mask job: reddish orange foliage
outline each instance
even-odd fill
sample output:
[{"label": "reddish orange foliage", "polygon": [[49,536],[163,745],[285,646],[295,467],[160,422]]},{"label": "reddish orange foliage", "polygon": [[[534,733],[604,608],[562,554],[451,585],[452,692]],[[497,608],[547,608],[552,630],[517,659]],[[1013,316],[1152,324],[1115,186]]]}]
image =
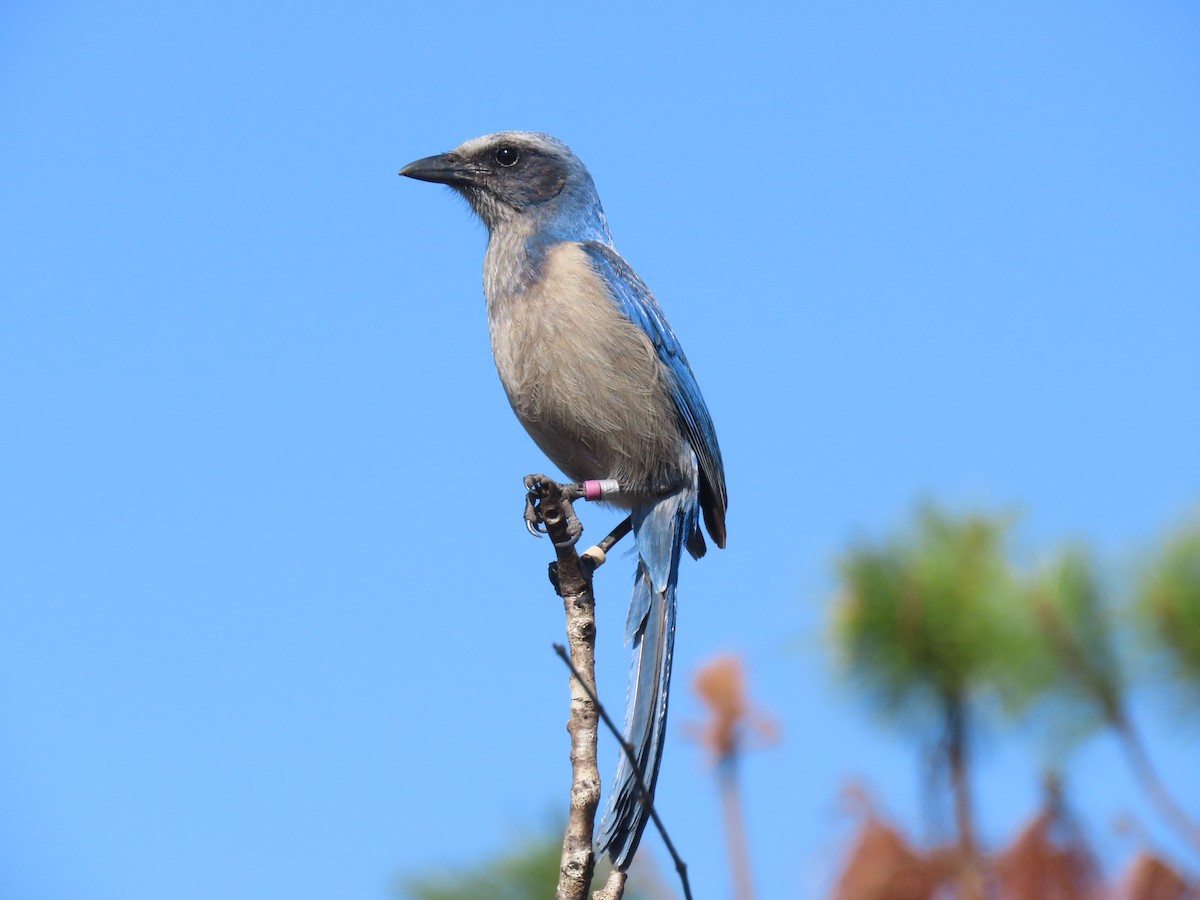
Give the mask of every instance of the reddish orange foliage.
[{"label": "reddish orange foliage", "polygon": [[1121,881],[1117,894],[1118,900],[1200,900],[1200,891],[1194,886],[1189,886],[1178,872],[1169,865],[1158,858],[1144,852],[1139,852],[1130,865]]},{"label": "reddish orange foliage", "polygon": [[732,655],[720,655],[698,669],[693,680],[694,689],[712,713],[711,718],[701,726],[697,736],[701,743],[710,748],[718,761],[729,758],[736,754],[748,733],[755,733],[766,743],[771,743],[778,739],[778,729],[773,719],[764,713],[751,709],[747,696],[745,675],[739,658]]},{"label": "reddish orange foliage", "polygon": [[926,856],[914,849],[899,832],[870,812],[864,821],[849,853],[844,869],[832,893],[833,900],[932,900],[940,886],[946,883],[956,869],[953,850],[935,850]]},{"label": "reddish orange foliage", "polygon": [[[1045,808],[1025,824],[1007,848],[983,861],[988,900],[1200,900],[1200,890],[1167,863],[1147,853],[1138,853],[1118,885],[1111,888],[1103,884],[1094,857],[1063,806],[1056,783],[1049,782]],[[852,843],[841,874],[831,894],[831,900],[950,900],[964,895],[957,848],[945,847],[923,852],[911,845],[899,830],[884,822],[875,812],[867,795],[854,784],[844,790],[850,804],[864,819]]]}]

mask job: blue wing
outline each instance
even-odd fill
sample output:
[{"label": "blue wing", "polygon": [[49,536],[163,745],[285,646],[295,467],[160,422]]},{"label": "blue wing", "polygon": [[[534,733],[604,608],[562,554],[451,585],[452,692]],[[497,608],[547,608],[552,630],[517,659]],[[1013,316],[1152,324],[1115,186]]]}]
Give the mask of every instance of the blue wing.
[{"label": "blue wing", "polygon": [[725,547],[724,520],[727,498],[723,464],[714,426],[694,375],[680,344],[653,295],[633,270],[613,248],[598,242],[588,241],[581,243],[593,266],[606,283],[615,302],[630,319],[641,327],[653,342],[659,358],[674,380],[673,398],[685,432],[698,461],[700,470],[700,504],[708,530],[719,547]]}]

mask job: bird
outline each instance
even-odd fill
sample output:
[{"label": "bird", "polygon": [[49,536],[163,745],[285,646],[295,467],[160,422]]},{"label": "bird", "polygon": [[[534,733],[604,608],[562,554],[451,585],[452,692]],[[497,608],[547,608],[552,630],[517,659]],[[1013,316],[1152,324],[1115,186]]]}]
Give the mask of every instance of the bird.
[{"label": "bird", "polygon": [[[600,199],[588,169],[563,141],[541,132],[506,131],[469,139],[449,152],[416,160],[400,169],[400,176],[446,185],[462,196],[489,232],[483,267],[483,283],[492,352],[502,386],[517,417],[534,442],[566,476],[589,487],[588,496],[630,511],[638,562],[624,636],[633,653],[625,713],[625,739],[633,749],[649,802],[653,797],[663,751],[676,620],[679,565],[685,549],[697,560],[707,551],[700,520],[717,547],[725,548],[727,495],[723,462],[713,422],[683,349],[651,291],[615,249]],[[635,771],[622,753],[596,840],[597,849],[623,870],[632,860],[649,817]]]}]

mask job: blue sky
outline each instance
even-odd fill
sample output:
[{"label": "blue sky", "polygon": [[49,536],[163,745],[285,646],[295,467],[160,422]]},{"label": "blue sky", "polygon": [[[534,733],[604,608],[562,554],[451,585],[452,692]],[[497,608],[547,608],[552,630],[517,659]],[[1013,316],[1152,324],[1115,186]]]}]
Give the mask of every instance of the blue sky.
[{"label": "blue sky", "polygon": [[[563,809],[568,774],[565,676],[549,645],[561,635],[561,611],[544,581],[549,548],[523,532],[521,475],[547,467],[508,409],[490,361],[479,278],[485,232],[445,190],[396,178],[400,165],[489,130],[545,130],[567,140],[593,171],[618,247],[655,291],[687,349],[720,432],[730,491],[729,547],[682,572],[678,684],[714,652],[745,653],[755,697],[782,721],[784,743],[749,759],[743,772],[756,876],[764,897],[810,897],[826,880],[849,827],[836,798],[845,779],[866,778],[889,812],[919,829],[916,749],[877,724],[839,684],[821,642],[835,554],[854,536],[887,534],[919,498],[1024,511],[1018,549],[1030,560],[1067,538],[1093,541],[1120,571],[1200,500],[1200,52],[1200,13],[1193,3],[799,4],[676,7],[450,4],[5,3],[0,19],[0,659],[0,895],[24,900],[387,897],[394,875],[483,856]],[[700,753],[679,734],[701,711],[677,689],[659,804],[704,896],[727,895],[716,794]],[[1115,815],[1131,810],[1168,849],[1109,740],[1097,739],[1075,756],[1076,800],[1111,866],[1138,846],[1111,829]],[[1035,805],[1039,758],[1028,738],[990,735],[976,777],[984,837],[1004,841]],[[626,654],[619,644],[632,563],[618,558],[599,575],[601,680],[609,698],[622,697]],[[1196,740],[1149,694],[1138,708],[1169,783],[1200,814],[1200,781],[1186,755]],[[589,507],[584,526],[599,537],[616,516]]]}]

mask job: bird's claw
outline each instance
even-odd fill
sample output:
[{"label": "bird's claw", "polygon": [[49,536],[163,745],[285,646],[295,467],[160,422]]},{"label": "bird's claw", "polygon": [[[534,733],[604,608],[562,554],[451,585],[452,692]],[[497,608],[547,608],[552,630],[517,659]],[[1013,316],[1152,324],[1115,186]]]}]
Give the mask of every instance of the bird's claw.
[{"label": "bird's claw", "polygon": [[573,509],[572,504],[568,501],[564,503],[563,509],[566,515],[566,523],[568,535],[568,540],[560,544],[556,542],[556,546],[573,546],[579,539],[583,532],[583,527]]},{"label": "bird's claw", "polygon": [[543,478],[537,475],[530,475],[525,477],[524,482],[527,489],[525,501],[524,519],[526,527],[530,534],[536,537],[541,537],[545,535],[544,524],[539,510],[540,494],[540,488]]}]

